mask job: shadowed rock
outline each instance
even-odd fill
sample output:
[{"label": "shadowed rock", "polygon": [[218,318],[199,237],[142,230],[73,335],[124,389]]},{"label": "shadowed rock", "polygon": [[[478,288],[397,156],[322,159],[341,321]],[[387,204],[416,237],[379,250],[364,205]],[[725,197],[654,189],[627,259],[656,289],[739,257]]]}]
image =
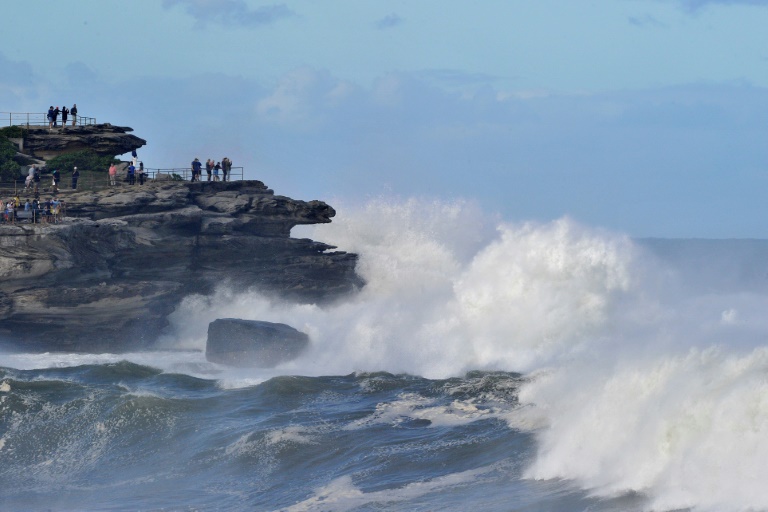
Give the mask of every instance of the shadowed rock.
[{"label": "shadowed rock", "polygon": [[357,255],[334,250],[333,246],[311,240],[290,238],[290,229],[299,224],[329,223],[336,212],[322,201],[301,201],[276,195],[259,181],[202,183],[166,182],[96,191],[68,192],[64,197],[68,205],[66,222],[58,224],[0,224],[0,347],[19,347],[25,350],[125,351],[151,346],[168,324],[167,318],[188,294],[212,294],[219,285],[237,291],[255,290],[268,296],[292,302],[322,304],[334,301],[364,285],[355,272]]},{"label": "shadowed rock", "polygon": [[146,145],[146,140],[126,132],[134,131],[129,127],[114,126],[106,122],[105,124],[69,126],[50,129],[46,127],[30,127],[22,142],[20,142],[20,151],[30,162],[37,161],[30,158],[46,160],[65,154],[88,149],[101,155],[110,156],[123,154]]},{"label": "shadowed rock", "polygon": [[218,319],[209,324],[206,351],[206,359],[212,362],[239,367],[254,367],[269,368],[296,358],[310,343],[307,335],[285,324],[237,319]]}]

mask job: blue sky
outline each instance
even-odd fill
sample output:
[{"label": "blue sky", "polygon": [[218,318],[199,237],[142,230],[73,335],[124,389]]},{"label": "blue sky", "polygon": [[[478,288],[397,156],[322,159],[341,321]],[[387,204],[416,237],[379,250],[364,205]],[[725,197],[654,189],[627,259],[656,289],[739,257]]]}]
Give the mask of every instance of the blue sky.
[{"label": "blue sky", "polygon": [[4,27],[0,35],[0,111],[43,112],[48,106],[77,103],[81,114],[132,128],[149,143],[138,152],[147,167],[183,166],[195,157],[230,158],[253,179],[260,179],[280,194],[349,205],[382,196],[468,199],[509,221],[547,220],[567,215],[583,223],[640,236],[691,237],[768,237],[768,0],[485,0],[481,2],[446,0],[288,0],[275,2],[251,0],[79,0],[75,2],[30,0],[2,3]]}]

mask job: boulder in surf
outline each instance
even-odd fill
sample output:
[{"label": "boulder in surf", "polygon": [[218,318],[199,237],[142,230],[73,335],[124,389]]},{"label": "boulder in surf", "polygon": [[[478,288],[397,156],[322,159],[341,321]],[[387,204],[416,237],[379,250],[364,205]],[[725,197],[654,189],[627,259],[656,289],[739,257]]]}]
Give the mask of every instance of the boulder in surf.
[{"label": "boulder in surf", "polygon": [[241,319],[224,318],[215,320],[209,324],[206,348],[206,359],[211,362],[239,367],[251,367],[270,368],[296,358],[310,344],[308,335],[285,324]]}]

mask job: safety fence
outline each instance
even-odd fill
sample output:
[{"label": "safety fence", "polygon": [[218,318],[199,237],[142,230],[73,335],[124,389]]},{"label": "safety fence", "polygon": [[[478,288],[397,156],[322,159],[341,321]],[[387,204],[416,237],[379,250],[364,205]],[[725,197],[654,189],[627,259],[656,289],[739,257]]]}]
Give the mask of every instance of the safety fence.
[{"label": "safety fence", "polygon": [[[0,123],[9,126],[49,126],[49,121],[46,113],[28,113],[0,112]],[[70,112],[66,125],[93,125],[97,123],[95,118],[80,115],[74,116]],[[62,116],[60,114],[57,119],[57,126],[63,126]]]},{"label": "safety fence", "polygon": [[3,203],[0,209],[0,224],[21,224],[25,223],[42,224],[53,224],[61,222],[67,214],[65,201],[49,201],[15,202],[13,200]]},{"label": "safety fence", "polygon": [[[169,179],[166,177],[170,176],[170,179],[178,181],[192,181],[192,171],[190,167],[182,168],[144,168],[150,179]],[[207,171],[203,168],[199,177],[199,181],[240,181],[244,179],[244,167],[232,167],[230,171],[225,174],[221,169],[217,174],[215,169],[208,175]]]},{"label": "safety fence", "polygon": [[[54,188],[52,176],[49,172],[41,175],[39,181],[32,180],[28,182],[25,177],[14,181],[0,181],[0,201],[16,196],[27,197],[43,197],[76,191],[91,191],[102,190],[112,187],[122,187],[152,182],[185,181],[191,181],[192,176],[190,168],[145,168],[143,181],[137,168],[132,184],[125,169],[119,171],[114,180],[114,186],[106,171],[96,171],[82,170],[77,181],[73,182],[71,172],[61,172],[61,178],[58,184]],[[226,177],[226,181],[240,181],[244,179],[244,167],[233,167]],[[224,176],[221,170],[217,178],[213,172],[209,181],[207,173],[204,169],[199,181],[204,182],[224,181]]]}]

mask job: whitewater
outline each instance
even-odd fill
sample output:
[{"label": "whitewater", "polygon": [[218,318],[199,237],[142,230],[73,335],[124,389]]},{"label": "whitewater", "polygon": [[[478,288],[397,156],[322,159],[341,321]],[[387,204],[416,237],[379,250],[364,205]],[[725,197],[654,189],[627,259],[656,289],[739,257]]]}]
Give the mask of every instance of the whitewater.
[{"label": "whitewater", "polygon": [[[174,314],[157,351],[126,354],[0,354],[0,501],[6,510],[451,510],[768,511],[768,315],[768,240],[640,240],[564,218],[548,222],[512,222],[490,215],[471,202],[380,198],[358,207],[335,201],[339,214],[330,225],[295,228],[292,236],[324,241],[360,255],[358,272],[367,283],[358,294],[330,306],[298,305],[273,300],[255,290],[235,294],[224,282],[213,296],[188,296]],[[203,352],[208,322],[227,317],[286,323],[311,335],[310,349],[297,359],[273,369],[234,369],[206,362]]]}]

